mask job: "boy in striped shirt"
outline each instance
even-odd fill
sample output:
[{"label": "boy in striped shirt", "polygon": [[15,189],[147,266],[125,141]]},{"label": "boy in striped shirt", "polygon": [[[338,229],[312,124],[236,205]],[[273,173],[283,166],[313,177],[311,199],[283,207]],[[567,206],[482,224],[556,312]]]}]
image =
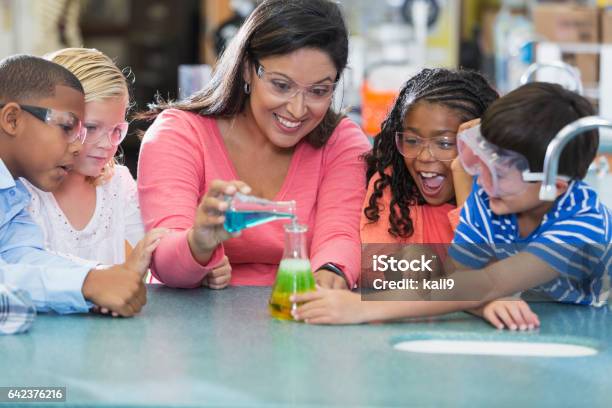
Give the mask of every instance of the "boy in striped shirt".
[{"label": "boy in striped shirt", "polygon": [[[598,131],[590,131],[576,137],[565,147],[560,158],[556,184],[558,196],[554,202],[540,201],[539,196],[545,152],[550,142],[561,128],[577,119],[594,114],[592,106],[586,99],[557,85],[545,83],[532,83],[515,90],[494,103],[482,118],[482,124],[466,131],[459,139],[459,155],[465,169],[478,177],[471,194],[464,205],[450,252],[451,257],[463,269],[487,269],[496,274],[496,292],[504,295],[527,290],[554,301],[599,306],[606,303],[612,266],[612,216],[610,210],[598,200],[597,193],[582,181],[598,149]],[[512,309],[515,302],[500,300],[480,310],[490,322],[499,327],[515,325],[522,318]]]},{"label": "boy in striped shirt", "polygon": [[600,202],[595,191],[582,181],[596,153],[599,144],[597,131],[588,132],[574,138],[565,148],[559,160],[559,176],[556,182],[558,196],[554,202],[539,200],[539,190],[544,178],[542,172],[546,149],[559,130],[577,119],[594,114],[593,108],[586,99],[557,85],[544,83],[530,83],[495,101],[483,115],[482,123],[478,120],[461,125],[457,143],[461,163],[467,172],[477,177],[473,190],[463,207],[459,224],[449,251],[456,271],[445,269],[445,274],[453,280],[452,290],[432,290],[425,300],[406,290],[381,291],[365,302],[359,294],[339,290],[325,289],[293,295],[290,301],[302,304],[292,313],[295,318],[313,324],[348,324],[438,315],[463,310],[481,316],[498,328],[527,330],[540,326],[538,318],[524,301],[508,296],[531,289],[553,301],[600,306],[604,304],[608,296],[612,258],[612,217],[609,209]]}]

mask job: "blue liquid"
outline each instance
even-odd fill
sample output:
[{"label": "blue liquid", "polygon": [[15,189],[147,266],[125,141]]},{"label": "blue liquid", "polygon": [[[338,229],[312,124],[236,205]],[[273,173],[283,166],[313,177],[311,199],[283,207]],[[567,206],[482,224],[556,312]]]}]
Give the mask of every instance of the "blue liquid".
[{"label": "blue liquid", "polygon": [[224,228],[231,233],[239,231],[246,228],[252,227],[272,221],[280,219],[293,219],[295,216],[289,213],[270,212],[252,211],[239,212],[233,211],[229,211],[225,213],[226,219],[224,223]]}]

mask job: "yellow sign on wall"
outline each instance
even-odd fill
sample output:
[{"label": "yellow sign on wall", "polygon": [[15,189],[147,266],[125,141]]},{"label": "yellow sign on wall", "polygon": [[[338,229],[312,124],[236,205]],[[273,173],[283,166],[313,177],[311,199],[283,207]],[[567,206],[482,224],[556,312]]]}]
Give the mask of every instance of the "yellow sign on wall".
[{"label": "yellow sign on wall", "polygon": [[439,0],[440,13],[436,22],[430,29],[427,40],[427,66],[448,67],[455,68],[458,64],[458,57],[460,37],[460,23],[459,19],[460,13],[460,2],[453,0]]}]

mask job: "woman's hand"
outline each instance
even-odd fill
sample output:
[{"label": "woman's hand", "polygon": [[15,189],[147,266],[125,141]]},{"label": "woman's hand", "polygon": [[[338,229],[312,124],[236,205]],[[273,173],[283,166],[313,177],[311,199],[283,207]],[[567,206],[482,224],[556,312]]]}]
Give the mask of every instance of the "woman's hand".
[{"label": "woman's hand", "polygon": [[366,310],[366,304],[361,299],[360,295],[346,290],[338,290],[320,288],[316,291],[292,295],[290,300],[301,305],[291,313],[296,320],[302,320],[310,324],[355,324],[367,321],[365,314]]},{"label": "woman's hand", "polygon": [[232,268],[227,256],[225,255],[223,260],[220,264],[213,268],[211,272],[205,276],[202,285],[208,287],[212,289],[222,289],[228,286],[231,278],[231,274]]},{"label": "woman's hand", "polygon": [[248,194],[252,189],[242,181],[230,181],[214,180],[209,189],[202,199],[197,209],[194,224],[188,235],[188,242],[191,250],[194,257],[199,263],[204,264],[210,259],[212,253],[219,244],[228,239],[239,236],[240,232],[231,234],[225,230],[224,225],[225,217],[225,213],[228,208],[228,204],[225,200],[225,196],[232,196],[239,191],[244,194]]}]

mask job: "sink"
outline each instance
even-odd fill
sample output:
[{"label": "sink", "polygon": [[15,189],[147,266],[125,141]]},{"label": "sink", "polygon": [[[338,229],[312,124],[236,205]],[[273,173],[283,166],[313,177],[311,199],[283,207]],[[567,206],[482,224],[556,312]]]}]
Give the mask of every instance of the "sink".
[{"label": "sink", "polygon": [[577,337],[571,338],[564,336],[543,336],[536,333],[498,332],[492,335],[460,333],[456,334],[444,333],[436,333],[394,337],[391,342],[394,349],[405,352],[427,354],[487,355],[496,356],[546,357],[566,358],[573,357],[586,357],[596,355],[598,351],[593,342],[587,339]]}]

